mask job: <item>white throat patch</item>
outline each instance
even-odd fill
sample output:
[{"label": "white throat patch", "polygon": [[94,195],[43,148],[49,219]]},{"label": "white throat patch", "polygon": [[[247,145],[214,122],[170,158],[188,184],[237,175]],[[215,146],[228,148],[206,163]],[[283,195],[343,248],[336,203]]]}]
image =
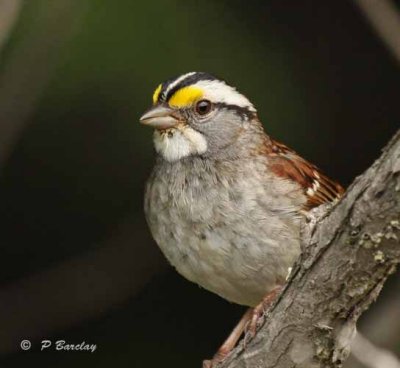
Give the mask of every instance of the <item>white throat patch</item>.
[{"label": "white throat patch", "polygon": [[191,155],[204,153],[207,149],[207,142],[203,135],[190,127],[186,126],[177,126],[179,127],[164,131],[155,130],[153,138],[156,152],[162,155],[167,161],[172,162],[176,161]]}]

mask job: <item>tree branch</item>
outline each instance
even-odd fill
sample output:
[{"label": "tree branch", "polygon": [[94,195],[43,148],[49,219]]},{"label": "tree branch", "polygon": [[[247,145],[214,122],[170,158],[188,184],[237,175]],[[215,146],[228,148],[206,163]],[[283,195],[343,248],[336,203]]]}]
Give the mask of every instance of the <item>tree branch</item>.
[{"label": "tree branch", "polygon": [[388,276],[394,273],[400,258],[400,130],[384,150],[381,156],[362,176],[358,177],[348,190],[342,200],[334,208],[316,209],[315,214],[315,221],[310,221],[303,230],[303,255],[294,267],[292,274],[284,291],[268,313],[266,320],[254,339],[244,349],[242,343],[221,366],[225,368],[260,367],[289,368],[294,367],[298,368],[339,367],[347,357],[356,331],[355,325],[358,318],[376,298]]},{"label": "tree branch", "polygon": [[400,368],[400,362],[395,355],[391,352],[387,350],[380,348],[373,344],[358,332],[352,344],[351,349],[352,355],[359,361],[363,363],[365,367],[370,368]]},{"label": "tree branch", "polygon": [[[390,355],[392,351],[397,351],[399,340],[400,342],[400,321],[398,317],[400,309],[400,296],[398,292],[400,289],[400,277],[396,277],[391,283],[390,288],[390,292],[386,294],[383,298],[381,297],[378,304],[374,307],[372,311],[368,311],[367,315],[363,317],[362,323],[357,327],[359,327],[357,335],[353,343],[350,358],[345,362],[345,367],[350,368],[364,368],[367,366],[361,362],[360,355],[354,349],[354,344],[361,342],[356,340],[361,332],[370,342],[376,346],[378,350],[386,350]],[[400,356],[398,364],[400,368]],[[379,366],[387,368],[383,364]],[[365,360],[365,353],[363,357]]]}]

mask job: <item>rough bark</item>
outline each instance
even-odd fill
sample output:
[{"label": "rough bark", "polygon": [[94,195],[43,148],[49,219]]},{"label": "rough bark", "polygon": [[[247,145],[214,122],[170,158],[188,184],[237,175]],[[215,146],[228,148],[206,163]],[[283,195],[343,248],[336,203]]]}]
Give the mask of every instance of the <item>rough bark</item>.
[{"label": "rough bark", "polygon": [[340,367],[348,355],[350,345],[356,331],[355,326],[358,318],[376,298],[388,276],[394,273],[400,257],[400,130],[384,150],[380,158],[362,175],[355,180],[339,203],[332,208],[315,211],[315,218],[306,225],[303,232],[303,255],[293,268],[292,274],[282,294],[269,311],[262,326],[253,340],[248,343],[244,350],[242,343],[221,366],[227,368],[257,367],[292,368]]}]

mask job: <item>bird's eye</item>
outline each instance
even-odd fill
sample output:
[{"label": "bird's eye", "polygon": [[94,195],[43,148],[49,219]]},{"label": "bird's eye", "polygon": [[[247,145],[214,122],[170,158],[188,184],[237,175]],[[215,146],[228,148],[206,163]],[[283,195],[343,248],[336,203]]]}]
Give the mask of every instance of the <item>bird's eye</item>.
[{"label": "bird's eye", "polygon": [[208,100],[201,100],[196,103],[195,108],[196,113],[202,116],[206,115],[207,114],[211,111],[212,105],[212,103]]}]

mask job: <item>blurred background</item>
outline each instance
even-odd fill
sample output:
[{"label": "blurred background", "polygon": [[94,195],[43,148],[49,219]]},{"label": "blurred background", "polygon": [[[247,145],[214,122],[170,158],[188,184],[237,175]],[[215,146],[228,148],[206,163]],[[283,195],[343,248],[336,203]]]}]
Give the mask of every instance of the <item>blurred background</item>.
[{"label": "blurred background", "polygon": [[[159,83],[174,75],[196,70],[214,73],[236,86],[254,102],[268,133],[293,148],[346,186],[378,157],[381,149],[400,126],[399,55],[396,51],[396,35],[391,31],[381,33],[363,6],[369,1],[267,0],[247,2],[234,0],[217,2],[188,0],[154,1],[110,0],[0,0],[0,351],[0,366],[19,367],[40,363],[42,367],[107,367],[111,366],[148,367],[199,367],[202,359],[211,356],[243,313],[244,308],[233,305],[185,280],[169,267],[150,236],[143,215],[143,187],[153,163],[152,131],[138,124],[139,115],[150,105],[152,92]],[[379,300],[362,318],[359,329],[373,342],[400,355],[400,277],[398,273],[389,280]],[[96,353],[39,351],[41,339],[63,339],[70,343],[97,344]],[[20,349],[20,341],[28,338],[33,346],[28,352]],[[395,16],[400,3],[383,0]],[[381,24],[391,24],[388,15]],[[348,367],[363,367],[354,361]]]}]

